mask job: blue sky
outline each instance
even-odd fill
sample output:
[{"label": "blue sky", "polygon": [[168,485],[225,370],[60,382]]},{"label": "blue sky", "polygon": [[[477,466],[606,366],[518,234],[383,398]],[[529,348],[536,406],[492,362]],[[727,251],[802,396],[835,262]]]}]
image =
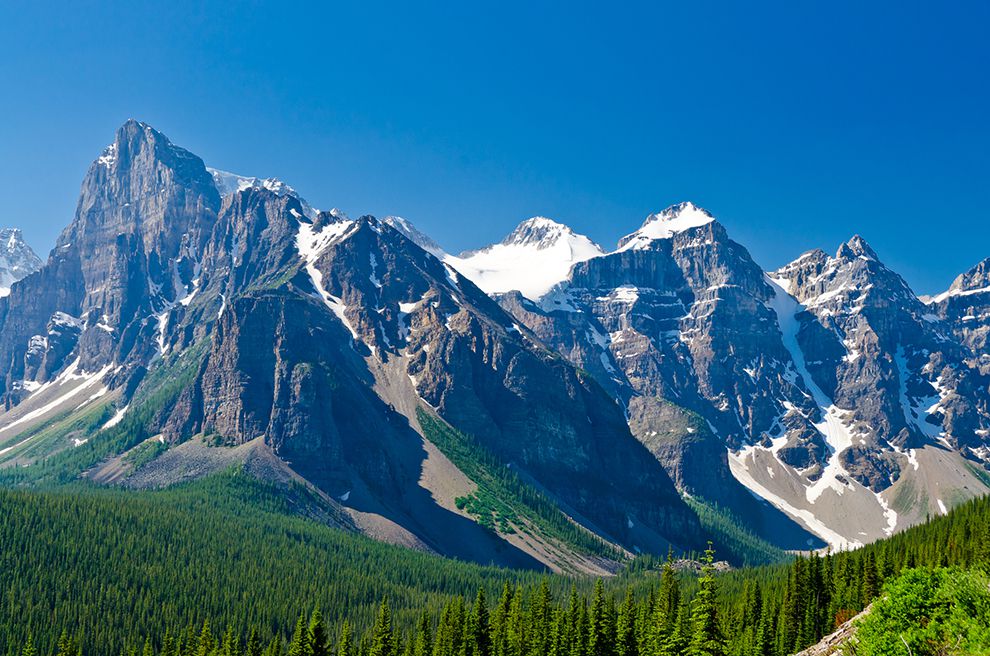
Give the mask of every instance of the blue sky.
[{"label": "blue sky", "polygon": [[555,217],[607,246],[636,227],[648,213],[685,199],[709,208],[764,267],[776,267],[813,246],[831,250],[858,232],[921,293],[941,290],[959,273],[990,254],[990,39],[990,3],[735,2],[617,3],[394,3],[175,3],[8,3],[0,27],[0,144],[0,223],[21,226],[35,249],[46,252],[72,215],[84,170],[128,116],[149,122],[217,168],[286,179],[318,207],[338,206],[352,214],[402,214],[454,251],[498,240],[521,220],[537,214]]}]

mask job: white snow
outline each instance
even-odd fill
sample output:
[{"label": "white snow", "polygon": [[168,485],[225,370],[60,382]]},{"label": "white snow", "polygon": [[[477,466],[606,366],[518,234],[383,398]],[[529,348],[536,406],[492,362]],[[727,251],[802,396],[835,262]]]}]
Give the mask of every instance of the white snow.
[{"label": "white snow", "polygon": [[207,167],[221,196],[225,196],[249,189],[264,189],[270,191],[278,196],[291,196],[299,201],[305,215],[312,220],[316,218],[318,211],[311,207],[306,200],[299,195],[296,190],[284,182],[276,178],[263,178],[252,176],[245,176],[229,172]]},{"label": "white snow", "polygon": [[[78,357],[66,371],[61,374],[54,382],[58,384],[68,380],[84,380],[82,384],[75,386],[70,390],[44,405],[3,426],[0,426],[0,430],[7,430],[46,414],[82,392],[90,389],[99,383],[104,376],[112,369],[112,365],[107,365],[98,371],[93,373],[80,372],[79,374],[75,374],[79,361]],[[87,400],[92,400],[101,396],[107,392],[104,386]],[[0,451],[1,455],[16,447],[8,447]]]},{"label": "white snow", "polygon": [[496,244],[461,257],[448,255],[443,259],[488,294],[495,294],[517,290],[530,300],[537,301],[546,294],[558,283],[566,279],[573,265],[604,254],[603,250],[586,236],[575,233],[568,227],[544,217],[534,217],[520,225],[513,234],[522,232],[529,228],[537,230],[544,236],[538,241],[524,239]]},{"label": "white snow", "polygon": [[312,224],[301,221],[296,240],[297,249],[305,263],[305,268],[316,291],[323,302],[338,318],[349,331],[354,339],[358,340],[358,334],[346,316],[346,308],[341,299],[327,292],[322,283],[322,273],[316,268],[315,263],[326,248],[338,239],[343,237],[356,222],[348,220],[341,220],[327,225],[318,232],[314,231]]},{"label": "white snow", "polygon": [[948,511],[945,505],[941,499],[936,499],[940,512],[944,515],[948,515]]},{"label": "white snow", "polygon": [[170,310],[170,308],[156,316],[158,323],[157,337],[156,339],[159,349],[159,353],[163,355],[167,350],[167,346],[165,342]]},{"label": "white snow", "polygon": [[961,289],[950,289],[935,296],[922,300],[928,304],[933,304],[941,302],[951,297],[960,296],[967,296],[977,294],[990,292],[990,286],[980,288],[967,290]]},{"label": "white snow", "polygon": [[880,493],[875,493],[878,502],[883,510],[884,516],[887,521],[887,525],[883,532],[888,536],[892,535],[896,528],[898,516],[896,512],[891,508],[889,506],[887,502]]},{"label": "white snow", "polygon": [[838,408],[817,385],[806,367],[804,355],[796,339],[800,325],[796,316],[802,309],[801,305],[782,288],[779,280],[767,278],[774,292],[771,304],[777,316],[784,346],[790,353],[798,374],[811,394],[813,399],[820,409],[823,419],[814,425],[824,438],[831,451],[829,458],[821,477],[806,489],[806,496],[813,504],[826,488],[830,488],[841,494],[845,485],[838,480],[839,475],[845,473],[839,461],[839,454],[853,444],[853,435],[843,420],[849,411]]},{"label": "white snow", "polygon": [[621,240],[622,245],[615,252],[646,249],[654,240],[668,239],[681,232],[706,225],[714,221],[714,217],[706,211],[689,202],[686,202],[663,211],[649,216],[639,230],[627,236]]},{"label": "white snow", "polygon": [[115,426],[121,422],[129,408],[129,404],[118,410],[101,428],[101,431]]},{"label": "white snow", "polygon": [[852,549],[864,546],[858,541],[851,541],[831,529],[808,510],[796,508],[781,497],[773,493],[756,480],[749,471],[745,461],[746,457],[753,447],[748,447],[734,454],[730,449],[728,453],[731,471],[735,478],[747,488],[760,497],[784,512],[803,521],[808,528],[827,542],[836,549]]}]

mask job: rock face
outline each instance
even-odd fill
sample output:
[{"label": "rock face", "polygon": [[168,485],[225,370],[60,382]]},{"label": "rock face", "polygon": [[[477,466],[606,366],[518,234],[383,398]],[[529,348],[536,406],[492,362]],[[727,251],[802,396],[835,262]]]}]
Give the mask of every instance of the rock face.
[{"label": "rock face", "polygon": [[[687,202],[648,217],[639,230],[621,239],[616,251],[573,264],[566,280],[536,299],[515,292],[498,295],[500,303],[544,342],[597,378],[624,406],[633,434],[659,458],[681,489],[746,513],[736,480],[837,547],[877,538],[943,507],[938,494],[963,498],[985,488],[978,475],[968,473],[960,455],[984,466],[986,455],[988,381],[976,365],[978,332],[955,332],[970,339],[961,345],[950,326],[919,300],[900,277],[886,267],[859,236],[842,245],[834,258],[816,250],[775,272],[765,273],[709,213]],[[986,282],[978,270],[964,277],[940,301],[943,314],[947,297],[979,300]],[[946,448],[956,453],[954,466],[941,456],[923,456],[932,472],[955,466],[963,474],[921,476],[916,450]]]},{"label": "rock face", "polygon": [[13,284],[38,270],[42,264],[41,260],[24,240],[21,231],[16,228],[2,228],[0,232],[0,296],[8,295]]},{"label": "rock face", "polygon": [[29,378],[28,359],[37,359],[37,351],[49,336],[48,327],[58,312],[80,324],[75,344],[66,344],[67,335],[61,335],[58,348],[76,352],[82,371],[93,371],[110,362],[118,364],[117,376],[121,381],[142,368],[155,355],[154,340],[162,312],[186,301],[194,293],[199,270],[198,256],[211,233],[221,198],[201,159],[170,143],[164,135],[138,121],[128,121],[118,130],[115,140],[88,169],[74,219],[60,236],[48,260],[39,271],[14,286],[8,296],[0,300],[0,358],[6,383],[3,398],[8,407],[20,400],[31,383],[44,383],[44,379]]},{"label": "rock face", "polygon": [[338,211],[318,212],[283,182],[238,176],[207,168],[201,160],[145,124],[129,121],[87,173],[76,215],[40,271],[21,282],[0,303],[0,358],[5,376],[4,398],[11,408],[60,375],[89,380],[96,371],[123,414],[144,380],[173,376],[171,368],[194,357],[191,383],[164,407],[155,409],[148,428],[173,446],[201,435],[218,444],[242,445],[260,438],[279,459],[331,496],[351,504],[357,519],[405,536],[404,541],[454,555],[515,565],[527,558],[507,546],[483,546],[496,539],[479,527],[451,529],[449,514],[420,482],[427,466],[417,409],[436,416],[487,451],[571,516],[615,546],[663,551],[670,542],[691,548],[703,543],[699,523],[660,464],[631,434],[619,407],[594,379],[545,346],[481,290],[442,261],[440,248],[402,219],[350,218]]},{"label": "rock face", "polygon": [[932,298],[926,300],[930,309],[949,324],[957,340],[970,350],[968,364],[986,374],[990,373],[990,343],[987,338],[990,333],[990,257],[971,269],[957,277],[948,290]]}]

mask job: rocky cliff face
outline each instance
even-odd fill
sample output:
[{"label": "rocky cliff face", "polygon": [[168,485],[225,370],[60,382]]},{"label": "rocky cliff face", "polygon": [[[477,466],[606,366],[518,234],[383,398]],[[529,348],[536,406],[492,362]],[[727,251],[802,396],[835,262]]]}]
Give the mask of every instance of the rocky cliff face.
[{"label": "rocky cliff face", "polygon": [[[200,269],[198,257],[212,230],[221,198],[201,159],[172,144],[150,126],[130,120],[119,129],[113,142],[91,166],[84,180],[75,218],[59,237],[49,259],[38,272],[13,287],[9,296],[0,300],[0,357],[6,382],[3,398],[8,406],[21,400],[33,384],[46,381],[29,377],[47,369],[34,369],[29,362],[38,359],[38,349],[51,348],[58,352],[75,352],[82,370],[95,371],[110,363],[117,365],[116,376],[122,380],[140,370],[155,353],[147,344],[153,343],[162,312],[188,299],[194,292]],[[47,329],[58,312],[70,318],[81,327],[77,334],[53,334]]]}]

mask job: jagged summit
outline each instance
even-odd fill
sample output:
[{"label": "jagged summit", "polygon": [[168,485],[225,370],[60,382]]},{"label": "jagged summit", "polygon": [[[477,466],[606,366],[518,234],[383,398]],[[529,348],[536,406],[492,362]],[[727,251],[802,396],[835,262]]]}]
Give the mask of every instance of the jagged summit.
[{"label": "jagged summit", "polygon": [[658,213],[650,214],[638,230],[622,238],[618,244],[618,251],[647,248],[654,240],[668,239],[681,232],[706,225],[715,221],[714,216],[706,210],[697,206],[690,202],[682,202],[671,206]]},{"label": "jagged summit", "polygon": [[841,245],[838,249],[836,256],[839,259],[849,259],[859,257],[880,261],[876,253],[863,237],[857,234]]}]

